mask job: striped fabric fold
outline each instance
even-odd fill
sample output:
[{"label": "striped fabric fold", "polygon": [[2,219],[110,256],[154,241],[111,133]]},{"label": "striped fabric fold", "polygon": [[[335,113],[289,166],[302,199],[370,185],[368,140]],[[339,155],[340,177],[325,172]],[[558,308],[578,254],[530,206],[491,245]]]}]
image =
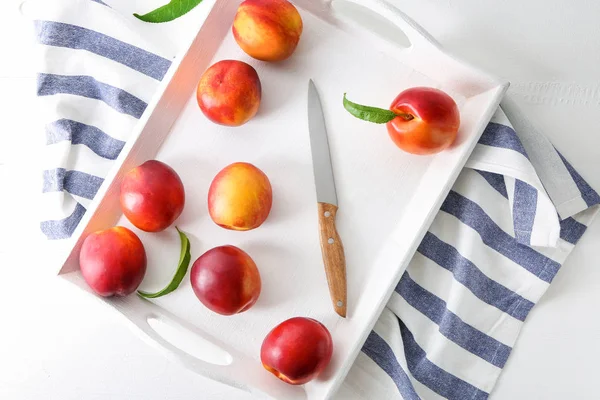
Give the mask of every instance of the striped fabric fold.
[{"label": "striped fabric fold", "polygon": [[68,94],[76,96],[80,96],[101,101],[117,111],[139,119],[147,106],[147,103],[124,90],[101,82],[89,76],[71,76],[42,73],[38,75],[38,85],[37,92],[38,96],[49,96],[57,94]]},{"label": "striped fabric fold", "polygon": [[594,190],[591,187],[572,166],[564,157],[560,152],[557,152],[576,185],[581,193],[581,196],[587,205],[590,207],[600,203],[600,195]]},{"label": "striped fabric fold", "polygon": [[504,197],[508,200],[508,194],[505,181],[503,175],[489,172],[485,171],[477,170],[476,172],[480,174],[490,185],[493,188]]},{"label": "striped fabric fold", "polygon": [[[141,117],[157,87],[171,65],[171,61],[148,50],[135,45],[143,35],[134,25],[121,24],[123,17],[101,0],[85,0],[72,3],[72,8],[42,10],[42,18],[46,12],[49,19],[38,18],[34,23],[37,41],[41,46],[44,63],[38,76],[37,94],[45,106],[47,150],[44,165],[42,193],[44,197],[41,230],[50,239],[65,239],[71,236],[86,211],[86,207],[99,190],[112,164],[106,161],[116,160],[137,120]],[[119,39],[90,27],[98,27],[101,20],[107,27],[106,32],[119,31]],[[115,20],[121,21],[119,28],[109,28]],[[94,15],[92,21],[83,15]]]},{"label": "striped fabric fold", "polygon": [[[435,262],[441,267],[451,271],[456,282],[463,285],[482,301],[497,308],[502,311],[522,321],[533,306],[531,302],[504,286],[500,283],[488,277],[472,262],[467,258],[463,256],[451,245],[441,240],[430,232],[427,232],[417,251],[421,254]],[[518,308],[514,307],[517,303],[522,306]]]},{"label": "striped fabric fold", "polygon": [[574,218],[570,217],[561,222],[561,233],[560,237],[565,241],[571,244],[576,244],[586,231],[587,226],[577,221]]},{"label": "striped fabric fold", "polygon": [[485,179],[498,191],[507,198],[512,206],[511,210],[515,236],[518,242],[526,245],[539,246],[556,246],[560,232],[560,222],[553,203],[538,175],[523,144],[501,108],[494,116],[484,132],[470,159],[467,163],[467,167],[480,171]]},{"label": "striped fabric fold", "polygon": [[480,145],[492,146],[504,149],[512,150],[519,153],[528,159],[529,158],[526,151],[512,127],[494,122],[490,122],[484,131],[479,141]]},{"label": "striped fabric fold", "polygon": [[42,221],[40,225],[41,230],[48,238],[57,239],[66,239],[72,236],[73,233],[86,211],[86,209],[81,204],[77,203],[71,214],[63,219]]},{"label": "striped fabric fold", "polygon": [[57,169],[43,171],[43,193],[50,192],[65,191],[71,194],[79,196],[88,199],[92,200],[103,182],[102,178],[79,171],[72,171],[61,168],[55,168]]},{"label": "striped fabric fold", "polygon": [[453,191],[451,191],[445,201],[442,205],[441,210],[457,218],[464,224],[475,230],[481,237],[484,244],[521,266],[539,278],[550,283],[560,265],[532,248],[518,242],[518,240],[502,230],[483,210],[479,205],[467,198]]},{"label": "striped fabric fold", "polygon": [[399,391],[402,395],[404,400],[419,400],[420,398],[414,388],[407,374],[398,362],[394,353],[390,346],[373,330],[369,335],[363,347],[363,352],[379,365],[385,373],[389,375],[397,386]]},{"label": "striped fabric fold", "polygon": [[503,367],[507,359],[511,349],[507,346],[464,322],[456,315],[446,308],[445,301],[437,297],[420,286],[411,278],[409,273],[405,273],[396,288],[396,292],[401,296],[413,307],[439,326],[440,333],[455,343],[499,368]]},{"label": "striped fabric fold", "polygon": [[[400,281],[382,317],[391,312],[398,320],[398,324],[378,324],[361,351],[368,357],[359,357],[347,377],[348,385],[358,393],[387,393],[385,398],[414,399],[413,387],[419,399],[487,399],[512,351],[522,325],[533,307],[545,292],[563,263],[597,213],[600,197],[561,155],[566,173],[573,180],[563,185],[576,188],[570,198],[580,197],[586,200],[574,215],[559,221],[559,234],[555,245],[535,248],[530,245],[530,234],[553,235],[553,224],[541,224],[539,219],[557,215],[556,208],[542,210],[541,198],[549,201],[549,197],[529,174],[535,169],[513,127],[492,122],[484,134],[468,164],[470,168],[482,168],[473,176],[468,168],[462,172]],[[397,383],[395,395],[389,396],[389,379]],[[403,349],[403,354],[388,355],[388,348]],[[368,370],[371,378],[367,382],[357,376]],[[500,109],[496,118],[511,124]],[[513,233],[506,228],[513,225]]]},{"label": "striped fabric fold", "polygon": [[428,387],[435,392],[444,397],[450,399],[463,399],[483,400],[487,399],[489,394],[468,383],[439,367],[428,359],[425,351],[417,343],[413,335],[402,321],[398,319],[399,328],[403,339],[405,356],[407,361],[409,373],[417,380]]},{"label": "striped fabric fold", "polygon": [[98,155],[106,159],[115,160],[124,146],[125,142],[111,137],[98,128],[73,120],[63,118],[50,123],[46,127],[46,142],[48,145],[64,141],[69,141],[74,145],[81,144],[86,146]]},{"label": "striped fabric fold", "polygon": [[[515,129],[504,109],[517,113],[515,106],[503,104],[493,117],[391,296],[390,300],[366,341],[344,384],[356,398],[371,399],[479,400],[488,398],[511,353],[523,324],[598,211],[600,197],[562,155],[530,125],[519,118],[519,129]],[[38,78],[38,94],[46,106],[46,127],[47,157],[43,173],[43,221],[40,228],[49,239],[70,238],[104,182],[105,177],[171,64],[169,60],[141,45],[144,34],[101,0],[81,0],[65,11],[46,6],[47,17],[35,20],[37,39],[46,57]]]},{"label": "striped fabric fold", "polygon": [[514,223],[515,238],[520,243],[527,244],[531,243],[531,236],[533,229],[537,206],[538,191],[532,186],[520,180],[515,180],[513,203],[512,211]]},{"label": "striped fabric fold", "polygon": [[134,46],[87,28],[70,24],[52,21],[35,21],[37,41],[43,45],[83,50],[91,52],[131,68],[156,80],[161,81],[171,64],[169,60]]}]

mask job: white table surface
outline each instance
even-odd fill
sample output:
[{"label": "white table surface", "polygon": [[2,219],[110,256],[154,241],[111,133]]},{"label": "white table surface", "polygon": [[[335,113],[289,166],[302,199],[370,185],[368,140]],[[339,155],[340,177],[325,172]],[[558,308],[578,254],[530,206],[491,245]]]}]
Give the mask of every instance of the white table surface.
[{"label": "white table surface", "polygon": [[[0,399],[84,399],[250,399],[248,395],[192,374],[167,361],[132,334],[119,318],[109,313],[93,299],[76,296],[54,277],[53,254],[59,251],[60,243],[47,244],[38,229],[37,206],[41,184],[41,174],[37,163],[44,141],[42,126],[35,113],[35,73],[31,24],[17,13],[17,0],[4,0],[0,6],[0,194]],[[513,83],[509,93],[594,187],[600,189],[600,25],[600,2],[561,0],[506,0],[493,2],[476,0],[390,0],[419,22],[452,51]],[[600,222],[596,221],[564,265],[546,294],[530,315],[491,399],[600,399],[597,387],[600,355],[600,249]]]}]

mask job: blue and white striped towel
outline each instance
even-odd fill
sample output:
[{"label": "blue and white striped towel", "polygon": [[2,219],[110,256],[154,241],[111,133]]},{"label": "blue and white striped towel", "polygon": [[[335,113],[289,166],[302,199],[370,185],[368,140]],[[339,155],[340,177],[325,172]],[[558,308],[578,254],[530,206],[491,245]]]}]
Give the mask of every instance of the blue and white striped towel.
[{"label": "blue and white striped towel", "polygon": [[[510,354],[526,317],[547,289],[552,280],[596,213],[600,197],[542,135],[535,130],[511,103],[505,103],[494,116],[399,283],[388,305],[367,340],[340,393],[339,398],[390,399],[486,399],[493,388]],[[64,7],[42,7],[35,24],[43,58],[43,68],[38,81],[38,94],[47,113],[47,157],[43,188],[47,213],[40,227],[50,239],[69,238],[79,221],[168,68],[173,55],[154,47],[138,22],[111,9],[99,0],[73,0]]]},{"label": "blue and white striped towel", "polygon": [[174,54],[155,45],[142,30],[145,23],[118,13],[99,1],[75,0],[58,2],[53,1],[37,2],[29,10],[36,17],[35,26],[42,62],[42,72],[38,76],[38,93],[41,111],[47,121],[46,132],[47,149],[43,162],[44,173],[41,229],[51,240],[70,237],[132,131],[169,67]]},{"label": "blue and white striped towel", "polygon": [[[563,263],[598,211],[599,196],[545,138],[528,126],[511,103],[503,103],[502,108],[516,117],[518,136],[502,110],[496,113],[447,198],[397,286],[387,306],[367,340],[345,383],[342,399],[487,399],[503,369],[528,314],[547,289]],[[545,167],[546,179],[541,180],[536,172]]]}]

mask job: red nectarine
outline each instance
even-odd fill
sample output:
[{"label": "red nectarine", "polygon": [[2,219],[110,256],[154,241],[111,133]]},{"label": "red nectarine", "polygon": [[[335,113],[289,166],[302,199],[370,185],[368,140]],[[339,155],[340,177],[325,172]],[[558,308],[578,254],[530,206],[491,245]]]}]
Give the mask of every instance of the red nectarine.
[{"label": "red nectarine", "polygon": [[424,155],[436,153],[448,148],[456,138],[460,123],[460,115],[457,105],[449,95],[438,89],[422,87],[415,87],[403,91],[395,98],[390,107],[390,111],[408,116],[399,116],[387,123],[387,129],[390,137],[398,147],[410,153]]},{"label": "red nectarine", "polygon": [[247,122],[257,113],[261,99],[261,82],[255,69],[245,62],[234,60],[224,60],[216,63],[207,69],[200,80],[197,89],[197,102],[203,114],[213,122],[228,126],[238,126]]},{"label": "red nectarine", "polygon": [[434,154],[450,147],[455,140],[460,126],[460,115],[457,104],[449,95],[438,89],[425,87],[415,87],[403,91],[395,98],[389,110],[365,106],[351,102],[344,97],[344,107],[355,117],[375,123],[386,123],[389,136],[398,147],[407,152],[420,155]]},{"label": "red nectarine", "polygon": [[261,281],[259,272],[252,258],[242,250],[234,246],[228,245],[214,248],[206,252],[195,261],[192,267],[190,275],[191,285],[196,296],[206,307],[217,313],[224,315],[230,315],[243,312],[255,304],[260,294],[261,288]]},{"label": "red nectarine", "polygon": [[123,179],[120,190],[120,201],[123,212],[130,222],[139,229],[149,232],[157,232],[166,229],[178,218],[182,211],[185,203],[185,194],[183,184],[176,172],[166,164],[156,160],[149,160],[128,172]]},{"label": "red nectarine", "polygon": [[286,383],[297,385],[304,384],[318,376],[326,367],[330,361],[333,351],[333,345],[331,335],[324,325],[313,319],[301,317],[296,317],[287,320],[276,326],[265,338],[262,345],[260,356],[264,368]]},{"label": "red nectarine", "polygon": [[142,281],[146,270],[146,254],[142,242],[132,231],[124,227],[117,226],[112,228],[92,233],[84,240],[80,253],[80,270],[87,284],[98,294],[105,297],[112,296],[125,296],[135,291]]}]

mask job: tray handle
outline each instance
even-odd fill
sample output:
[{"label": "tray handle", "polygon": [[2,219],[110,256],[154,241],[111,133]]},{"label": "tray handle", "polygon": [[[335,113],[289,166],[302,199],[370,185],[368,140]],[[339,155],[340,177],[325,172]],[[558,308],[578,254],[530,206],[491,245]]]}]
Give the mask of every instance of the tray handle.
[{"label": "tray handle", "polygon": [[424,50],[428,48],[438,50],[442,48],[441,44],[434,38],[422,27],[408,16],[396,7],[384,0],[330,0],[330,7],[335,3],[352,3],[366,8],[383,17],[402,30],[411,43],[410,48],[418,48]]},{"label": "tray handle", "polygon": [[[252,359],[232,349],[224,350],[227,346],[222,344],[217,340],[206,335],[199,329],[149,301],[131,296],[127,298],[110,300],[111,305],[127,317],[127,320],[135,326],[135,330],[144,341],[158,350],[168,359],[181,365],[187,369],[208,378],[256,395],[260,398],[267,398],[306,399],[306,392],[298,387],[292,387],[278,380],[262,368],[259,360]],[[185,350],[192,341],[199,342],[204,342],[203,352],[212,354],[204,354],[198,357]],[[200,354],[198,350],[193,354]]]}]

